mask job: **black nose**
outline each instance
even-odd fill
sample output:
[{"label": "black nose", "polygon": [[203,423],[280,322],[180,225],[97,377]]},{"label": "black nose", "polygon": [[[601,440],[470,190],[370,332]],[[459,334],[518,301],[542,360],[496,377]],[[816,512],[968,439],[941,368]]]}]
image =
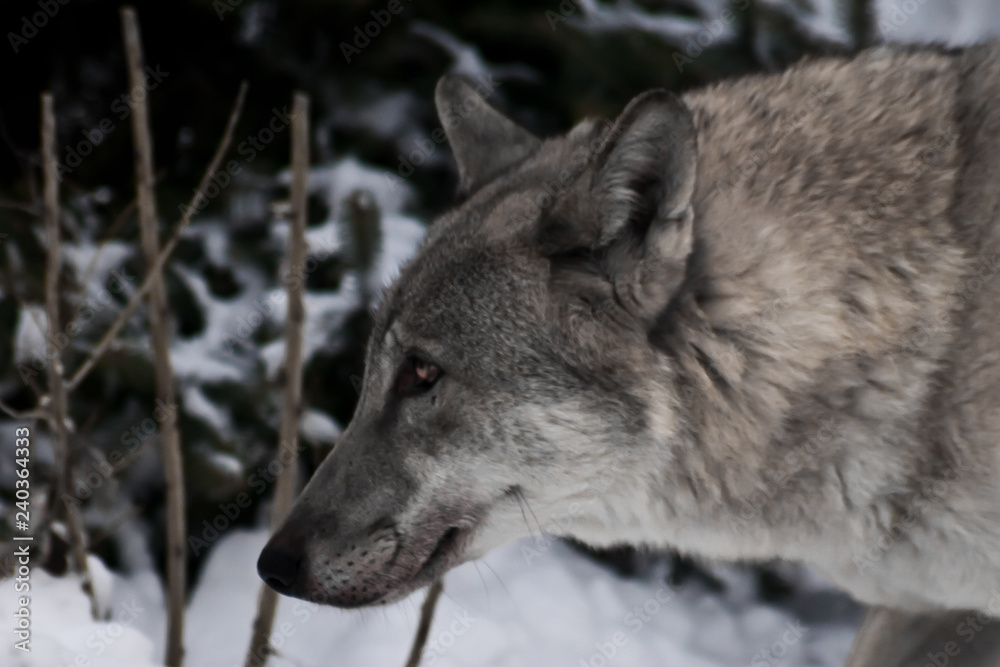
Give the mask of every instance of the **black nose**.
[{"label": "black nose", "polygon": [[262,551],[257,563],[257,570],[260,577],[267,585],[279,593],[286,594],[291,590],[298,576],[302,559],[300,548],[279,532],[268,543]]}]

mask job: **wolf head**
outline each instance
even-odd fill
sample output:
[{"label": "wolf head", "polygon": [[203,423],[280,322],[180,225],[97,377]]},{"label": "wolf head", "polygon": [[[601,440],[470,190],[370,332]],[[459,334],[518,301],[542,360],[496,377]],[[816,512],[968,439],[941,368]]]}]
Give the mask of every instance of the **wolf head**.
[{"label": "wolf head", "polygon": [[643,540],[641,511],[631,499],[651,486],[670,464],[672,439],[683,429],[670,363],[649,340],[683,285],[693,244],[693,205],[697,150],[693,115],[679,98],[662,90],[639,95],[614,122],[584,121],[565,136],[542,141],[489,106],[468,81],[451,75],[438,83],[435,102],[457,162],[463,203],[434,222],[422,247],[384,296],[368,346],[364,382],[354,418],[259,558],[258,572],[279,593],[347,608],[395,600],[497,545],[542,530],[600,544]]}]

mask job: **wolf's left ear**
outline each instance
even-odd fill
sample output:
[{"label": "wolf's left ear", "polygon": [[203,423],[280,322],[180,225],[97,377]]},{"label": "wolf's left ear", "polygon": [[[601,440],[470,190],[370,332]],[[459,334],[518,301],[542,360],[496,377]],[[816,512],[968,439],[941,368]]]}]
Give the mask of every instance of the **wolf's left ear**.
[{"label": "wolf's left ear", "polygon": [[541,143],[539,139],[490,106],[469,80],[459,75],[451,74],[440,78],[435,91],[435,101],[439,117],[454,154],[459,173],[459,191],[463,194],[469,194],[536,151]]}]

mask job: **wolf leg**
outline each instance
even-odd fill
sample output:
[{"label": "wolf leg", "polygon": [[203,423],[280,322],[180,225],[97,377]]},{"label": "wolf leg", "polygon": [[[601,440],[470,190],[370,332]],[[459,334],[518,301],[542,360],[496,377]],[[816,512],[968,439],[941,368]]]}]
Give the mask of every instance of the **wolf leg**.
[{"label": "wolf leg", "polygon": [[1000,667],[1000,619],[990,619],[979,612],[950,610],[917,614],[873,606],[865,615],[844,667]]}]

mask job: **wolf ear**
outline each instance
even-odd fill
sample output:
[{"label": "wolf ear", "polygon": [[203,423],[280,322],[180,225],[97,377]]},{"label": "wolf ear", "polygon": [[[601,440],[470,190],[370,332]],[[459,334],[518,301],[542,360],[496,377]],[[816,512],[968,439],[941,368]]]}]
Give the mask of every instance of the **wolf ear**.
[{"label": "wolf ear", "polygon": [[435,91],[435,101],[439,117],[454,154],[459,173],[459,191],[463,194],[470,193],[537,150],[541,143],[539,139],[490,106],[469,80],[459,75],[450,74],[440,78]]},{"label": "wolf ear", "polygon": [[604,244],[621,235],[628,223],[637,223],[641,226],[672,227],[671,222],[679,221],[689,208],[694,190],[697,161],[697,139],[692,113],[676,95],[664,90],[655,90],[641,94],[632,100],[610,129],[606,146],[597,161],[598,167],[591,181],[591,193],[601,218],[600,242]]},{"label": "wolf ear", "polygon": [[633,315],[650,322],[669,302],[684,280],[688,258],[693,248],[693,212],[691,203],[695,186],[697,162],[697,134],[692,113],[680,98],[664,89],[638,95],[624,110],[611,129],[610,141],[591,181],[591,193],[599,219],[600,246],[608,245],[607,269],[619,300]]},{"label": "wolf ear", "polygon": [[602,135],[588,173],[555,206],[542,230],[543,251],[552,256],[587,247],[603,264],[603,272],[612,284],[618,303],[642,321],[651,322],[677,292],[686,274],[688,257],[693,250],[693,198],[697,163],[697,135],[692,114],[682,100],[666,90],[657,90],[638,95]]}]

